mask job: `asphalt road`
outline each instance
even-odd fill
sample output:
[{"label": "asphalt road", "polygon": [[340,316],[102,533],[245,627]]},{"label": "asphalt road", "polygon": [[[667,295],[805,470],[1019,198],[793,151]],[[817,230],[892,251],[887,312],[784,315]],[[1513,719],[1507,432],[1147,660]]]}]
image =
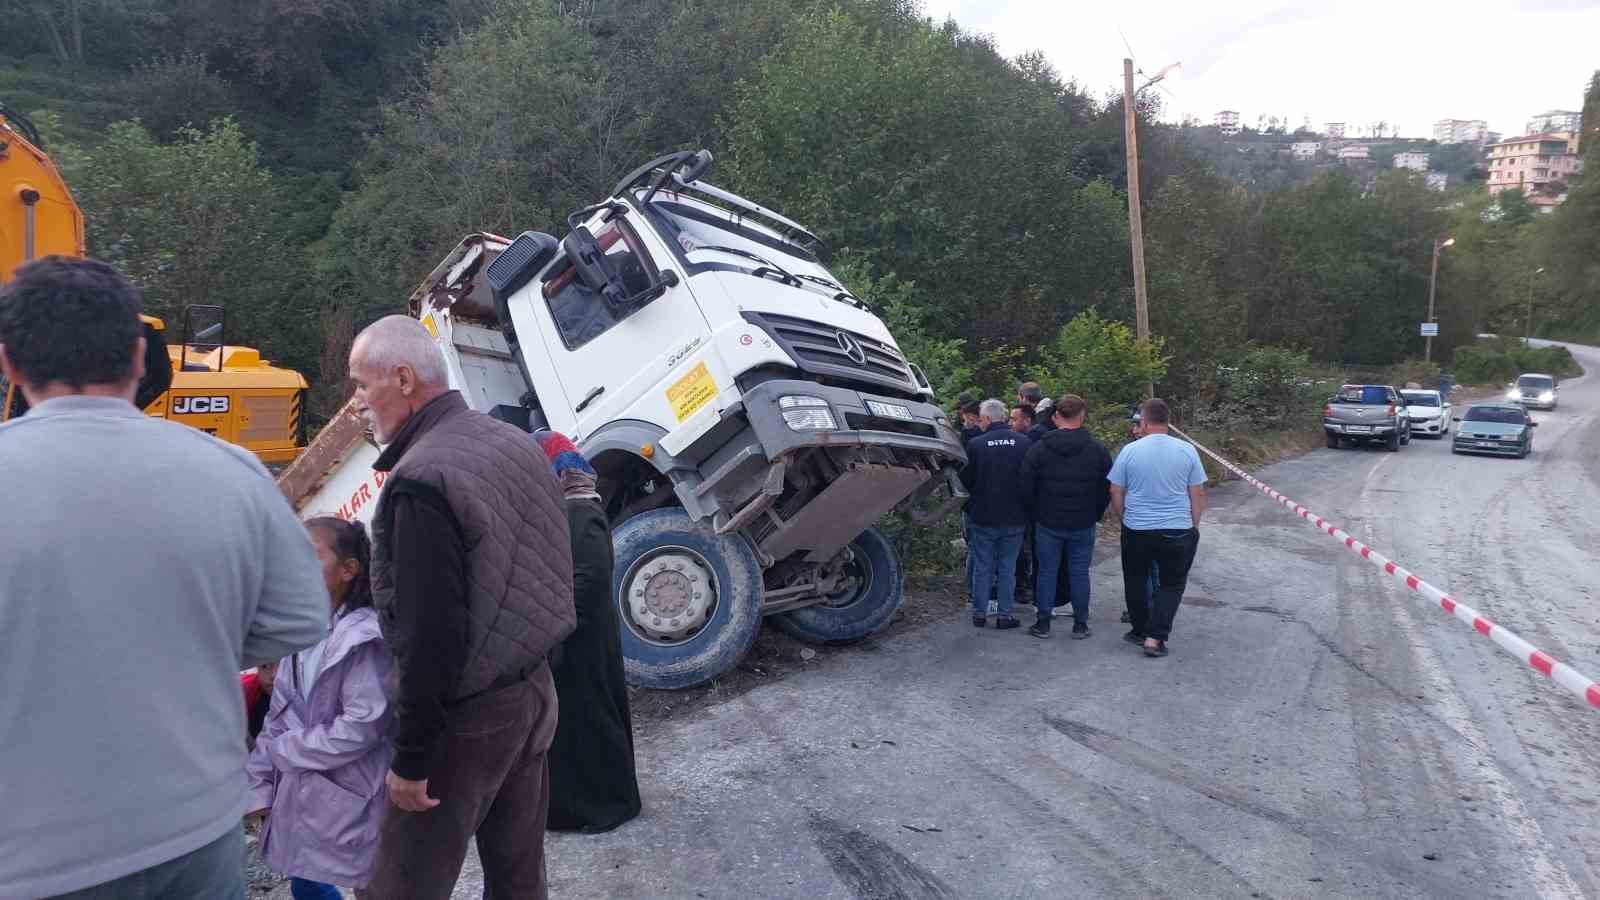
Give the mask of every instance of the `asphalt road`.
[{"label": "asphalt road", "polygon": [[[548,845],[553,897],[897,898],[1092,896],[1357,897],[1600,896],[1600,715],[1243,484],[1215,489],[1188,595],[1165,660],[1149,660],[1120,640],[1121,576],[1114,555],[1095,568],[1094,638],[1082,642],[973,629],[964,615],[894,639],[824,653],[821,667],[741,695],[654,730],[638,749],[646,814],[609,836],[553,836]],[[1534,455],[1526,460],[1451,456],[1447,442],[1416,441],[1396,455],[1377,449],[1317,452],[1258,472],[1262,479],[1583,672],[1600,674],[1600,374],[1564,383],[1560,410],[1540,414]],[[1600,373],[1600,349],[1573,348],[1589,372]],[[474,861],[457,896],[478,896]]]}]

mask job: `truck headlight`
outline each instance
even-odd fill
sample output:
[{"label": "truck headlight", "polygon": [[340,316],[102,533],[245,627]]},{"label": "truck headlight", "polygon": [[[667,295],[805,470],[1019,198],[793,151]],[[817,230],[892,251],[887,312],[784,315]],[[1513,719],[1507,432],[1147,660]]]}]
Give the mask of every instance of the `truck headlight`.
[{"label": "truck headlight", "polygon": [[1511,400],[1518,400],[1522,399],[1522,392],[1518,389],[1513,388],[1507,393],[1507,398]]},{"label": "truck headlight", "polygon": [[791,430],[801,431],[837,430],[837,424],[826,402],[818,397],[803,395],[780,396],[779,405],[783,419]]},{"label": "truck headlight", "polygon": [[1550,391],[1547,391],[1540,394],[1537,400],[1542,403],[1551,403],[1554,399],[1554,393]]}]

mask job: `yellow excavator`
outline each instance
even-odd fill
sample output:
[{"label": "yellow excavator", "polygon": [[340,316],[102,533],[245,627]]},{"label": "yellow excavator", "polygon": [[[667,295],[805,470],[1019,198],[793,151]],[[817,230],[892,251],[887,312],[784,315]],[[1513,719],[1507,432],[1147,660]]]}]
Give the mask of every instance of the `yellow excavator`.
[{"label": "yellow excavator", "polygon": [[[147,340],[152,346],[137,401],[147,414],[189,425],[250,450],[268,465],[291,463],[303,452],[305,441],[303,406],[309,385],[300,373],[271,365],[255,349],[225,344],[222,308],[196,305],[184,309],[182,332],[176,346],[165,342],[166,325],[161,319],[142,315]],[[83,215],[52,161],[44,152],[39,132],[26,117],[0,104],[0,285],[9,280],[18,266],[47,255],[83,256],[85,252]],[[27,407],[20,391],[0,377],[0,421],[22,414]]]}]

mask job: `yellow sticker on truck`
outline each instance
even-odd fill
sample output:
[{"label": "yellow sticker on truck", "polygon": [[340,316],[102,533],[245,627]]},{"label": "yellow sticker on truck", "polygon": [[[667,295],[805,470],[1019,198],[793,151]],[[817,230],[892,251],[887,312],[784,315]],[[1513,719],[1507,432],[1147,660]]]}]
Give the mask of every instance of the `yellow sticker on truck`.
[{"label": "yellow sticker on truck", "polygon": [[666,396],[678,421],[685,421],[718,395],[715,382],[703,360],[681,378],[667,388]]}]

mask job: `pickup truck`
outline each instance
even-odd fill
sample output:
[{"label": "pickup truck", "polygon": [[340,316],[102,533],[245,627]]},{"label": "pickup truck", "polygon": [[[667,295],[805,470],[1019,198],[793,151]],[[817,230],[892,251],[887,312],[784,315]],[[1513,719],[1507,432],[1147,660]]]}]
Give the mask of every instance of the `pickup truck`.
[{"label": "pickup truck", "polygon": [[[614,593],[627,675],[638,686],[671,689],[701,684],[733,668],[754,642],[764,619],[792,636],[820,643],[860,640],[888,623],[902,600],[902,569],[893,543],[872,526],[894,507],[921,505],[942,488],[947,508],[966,498],[956,473],[966,460],[962,443],[921,372],[905,358],[883,321],[824,267],[819,240],[798,222],[703,180],[713,160],[707,151],[684,151],[655,159],[624,177],[607,197],[568,216],[564,237],[529,230],[514,239],[482,232],[464,236],[412,293],[408,308],[436,340],[455,387],[471,407],[533,433],[547,428],[570,436],[599,473],[598,490],[614,530]],[[379,452],[348,405],[278,482],[300,514],[368,520],[382,491],[382,475],[371,468]]]},{"label": "pickup truck", "polygon": [[1324,406],[1323,421],[1328,448],[1335,450],[1352,443],[1380,441],[1393,453],[1411,440],[1410,414],[1404,396],[1395,388],[1389,385],[1347,384]]}]

